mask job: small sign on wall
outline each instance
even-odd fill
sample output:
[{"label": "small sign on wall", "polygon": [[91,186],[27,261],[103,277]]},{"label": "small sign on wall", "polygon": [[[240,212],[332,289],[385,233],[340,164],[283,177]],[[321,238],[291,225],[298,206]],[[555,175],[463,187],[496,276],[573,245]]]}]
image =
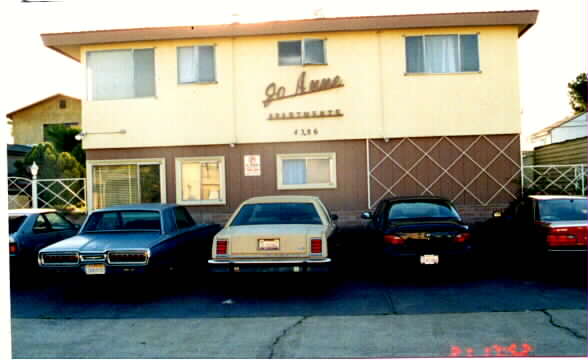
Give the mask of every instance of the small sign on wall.
[{"label": "small sign on wall", "polygon": [[260,155],[244,155],[244,170],[245,176],[261,176],[261,170]]}]

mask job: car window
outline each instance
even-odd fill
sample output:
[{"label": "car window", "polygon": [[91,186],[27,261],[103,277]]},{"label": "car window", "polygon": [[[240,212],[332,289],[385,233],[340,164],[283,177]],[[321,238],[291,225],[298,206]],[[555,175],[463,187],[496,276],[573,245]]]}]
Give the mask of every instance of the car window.
[{"label": "car window", "polygon": [[538,216],[540,220],[549,221],[569,221],[586,220],[588,217],[588,199],[547,199],[538,201]]},{"label": "car window", "polygon": [[11,234],[17,232],[26,219],[27,217],[24,215],[20,215],[16,216],[9,216],[9,234]]},{"label": "car window", "polygon": [[57,231],[62,230],[69,230],[73,228],[73,226],[70,222],[65,219],[60,215],[56,213],[47,213],[49,214],[45,214],[45,216],[47,220],[50,224],[52,229]]},{"label": "car window", "polygon": [[176,224],[177,229],[182,229],[190,227],[195,225],[195,222],[188,212],[184,207],[176,207],[174,210],[175,214]]},{"label": "car window", "polygon": [[408,202],[403,202],[393,203],[388,212],[388,220],[396,220],[420,218],[452,218],[459,219],[459,216],[456,210],[450,205],[444,202],[418,201],[412,201]]},{"label": "car window", "polygon": [[33,226],[33,232],[46,232],[50,230],[49,224],[45,218],[41,213],[37,217]]},{"label": "car window", "polygon": [[262,204],[248,204],[243,206],[231,224],[232,226],[245,225],[278,224],[322,224],[320,217],[312,203],[266,203]]},{"label": "car window", "polygon": [[114,211],[112,212],[100,212],[91,214],[85,226],[84,231],[90,232],[101,231],[161,231],[160,215],[159,212],[153,211]]}]

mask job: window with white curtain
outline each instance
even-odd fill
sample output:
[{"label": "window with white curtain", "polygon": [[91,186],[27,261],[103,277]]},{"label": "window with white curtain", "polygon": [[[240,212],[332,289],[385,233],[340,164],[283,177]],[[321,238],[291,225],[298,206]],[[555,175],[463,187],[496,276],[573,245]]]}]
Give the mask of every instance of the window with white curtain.
[{"label": "window with white curtain", "polygon": [[293,189],[311,189],[336,188],[336,157],[335,153],[318,153],[314,154],[277,154],[277,188],[282,190]]},{"label": "window with white curtain", "polygon": [[177,47],[178,69],[178,83],[212,82],[216,81],[215,66],[215,50],[214,46],[192,46],[188,47]]},{"label": "window with white curtain", "polygon": [[445,73],[476,72],[480,71],[479,60],[478,34],[463,34],[461,35],[442,35],[408,36],[405,39],[406,51],[406,73]]},{"label": "window with white curtain", "polygon": [[162,201],[163,197],[162,177],[164,172],[160,169],[163,165],[162,161],[114,161],[110,163],[103,161],[96,163],[90,161],[92,198],[92,209],[98,209],[118,205],[122,205],[140,203],[158,203]]},{"label": "window with white curtain", "polygon": [[155,78],[154,49],[126,49],[124,50],[92,51],[87,53],[87,73],[88,95],[88,100],[104,100],[147,97],[155,96]]},{"label": "window with white curtain", "polygon": [[313,64],[326,64],[325,48],[323,39],[302,39],[304,40],[286,41],[278,41],[278,51],[279,65],[290,65]]},{"label": "window with white curtain", "polygon": [[189,205],[225,204],[225,188],[224,165],[224,157],[221,156],[217,157],[176,158],[176,202],[180,204]]}]

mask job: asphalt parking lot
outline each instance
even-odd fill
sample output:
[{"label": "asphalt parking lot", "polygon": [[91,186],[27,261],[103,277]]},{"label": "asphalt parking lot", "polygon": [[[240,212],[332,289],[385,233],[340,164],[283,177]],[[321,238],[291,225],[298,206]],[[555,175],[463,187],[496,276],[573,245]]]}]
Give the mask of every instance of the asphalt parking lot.
[{"label": "asphalt parking lot", "polygon": [[18,358],[187,358],[429,357],[502,355],[515,356],[586,356],[586,280],[584,264],[561,263],[548,272],[502,266],[489,267],[485,261],[466,269],[458,267],[417,267],[381,268],[344,262],[335,276],[322,274],[226,274],[178,273],[155,278],[76,278],[41,275],[27,281],[13,282],[11,292],[13,357]]}]

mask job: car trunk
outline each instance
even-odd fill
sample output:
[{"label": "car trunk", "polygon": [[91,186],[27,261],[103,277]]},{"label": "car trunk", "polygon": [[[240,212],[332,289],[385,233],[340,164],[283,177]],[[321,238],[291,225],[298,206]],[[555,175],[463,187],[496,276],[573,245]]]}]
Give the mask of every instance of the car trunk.
[{"label": "car trunk", "polygon": [[467,227],[459,223],[452,221],[421,221],[419,222],[397,222],[392,224],[386,234],[394,235],[403,239],[402,245],[409,248],[434,251],[433,250],[446,248],[457,242],[455,237],[467,231]]},{"label": "car trunk", "polygon": [[308,244],[311,237],[320,237],[320,233],[323,227],[322,225],[273,225],[269,227],[266,225],[249,225],[245,226],[235,226],[231,228],[229,245],[231,257],[252,257],[259,258],[266,257],[270,258],[275,257],[303,257],[309,255],[310,248]]}]

